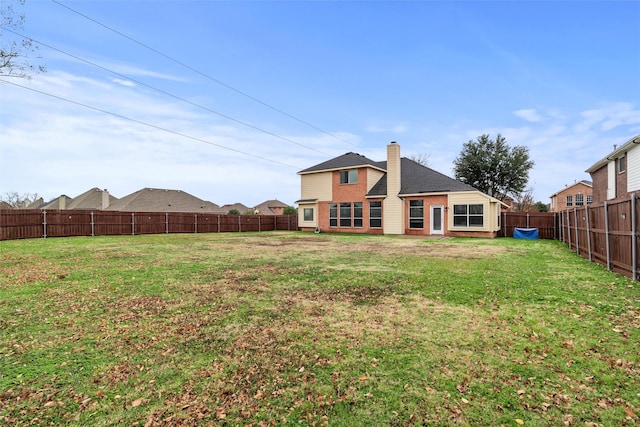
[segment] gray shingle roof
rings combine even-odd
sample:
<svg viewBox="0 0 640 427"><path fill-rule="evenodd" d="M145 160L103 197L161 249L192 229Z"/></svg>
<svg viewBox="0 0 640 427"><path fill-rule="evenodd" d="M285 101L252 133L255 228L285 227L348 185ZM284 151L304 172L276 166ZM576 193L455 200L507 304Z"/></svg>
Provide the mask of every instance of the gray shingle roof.
<svg viewBox="0 0 640 427"><path fill-rule="evenodd" d="M171 190L163 189L145 188L117 200L107 208L107 210L124 211L151 212L195 212L222 213L220 207L211 202L205 201L180 190Z"/></svg>
<svg viewBox="0 0 640 427"><path fill-rule="evenodd" d="M300 174L311 172L316 172L326 170L330 170L369 165L377 168L381 168L381 163L387 163L385 162L377 162L370 159L357 153L350 152L298 172Z"/></svg>
<svg viewBox="0 0 640 427"><path fill-rule="evenodd" d="M66 209L102 209L102 203L103 191L96 187L95 187L73 198L67 205ZM109 206L117 200L117 198L109 194Z"/></svg>
<svg viewBox="0 0 640 427"><path fill-rule="evenodd" d="M476 189L468 185L447 176L407 158L402 157L401 160L401 188L400 195L424 193L454 192L463 191L475 191ZM367 196L387 196L387 175L385 174L371 189ZM384 168L386 171L386 162L380 162L384 164Z"/></svg>

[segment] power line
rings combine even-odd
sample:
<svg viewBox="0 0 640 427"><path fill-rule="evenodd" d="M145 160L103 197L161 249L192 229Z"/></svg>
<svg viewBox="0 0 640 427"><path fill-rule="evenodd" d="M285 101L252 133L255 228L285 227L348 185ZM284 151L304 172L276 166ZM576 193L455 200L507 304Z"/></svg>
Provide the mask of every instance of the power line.
<svg viewBox="0 0 640 427"><path fill-rule="evenodd" d="M349 141L339 137L280 109L270 104L252 96L221 81L204 72L201 71L150 46L137 40L132 37L94 19L56 0L51 1L82 17L139 45L179 65L204 77L241 95L290 118L316 130L350 145L357 146Z"/></svg>
<svg viewBox="0 0 640 427"><path fill-rule="evenodd" d="M95 107L76 101L46 92L2 79L0 79L0 82L18 87L56 99L60 100L95 111L106 114L125 120L139 124L172 134L221 148L234 152L284 166L297 169L295 166L247 152L222 145L200 138L189 135L136 119L106 110Z"/></svg>
<svg viewBox="0 0 640 427"><path fill-rule="evenodd" d="M299 146L306 148L321 154L331 157L331 155L304 144L295 141L240 120L193 102L186 99L150 85L90 61L80 57L24 35L7 28L3 29L23 38L27 38L38 44L95 67L101 69L145 87L151 89L168 96L222 117L242 125Z"/></svg>

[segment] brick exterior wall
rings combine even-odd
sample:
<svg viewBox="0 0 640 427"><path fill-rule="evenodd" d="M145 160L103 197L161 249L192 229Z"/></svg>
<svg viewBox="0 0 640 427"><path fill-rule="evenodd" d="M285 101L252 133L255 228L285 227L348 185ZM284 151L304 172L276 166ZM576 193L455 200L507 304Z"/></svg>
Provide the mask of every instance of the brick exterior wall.
<svg viewBox="0 0 640 427"><path fill-rule="evenodd" d="M440 196L414 197L408 197L404 200L405 206L405 234L410 235L431 235L431 211L430 207L433 205L440 205L444 208L442 209L443 221L443 234L448 235L447 223L448 213L447 207L448 203L448 197L445 195L438 195ZM410 200L423 200L424 202L423 206L424 210L424 227L421 229L415 229L409 228L410 224L409 218L410 216Z"/></svg>
<svg viewBox="0 0 640 427"><path fill-rule="evenodd" d="M587 204L587 195L593 195L594 190L593 188L581 182L577 183L567 187L555 195L555 202L552 211L558 212L570 208L576 207L576 197L579 193L583 195L583 206ZM572 206L567 206L567 196L572 196ZM605 169L605 182L606 180L606 166ZM605 186L605 198L606 196L606 184ZM595 181L594 183L594 187L595 189Z"/></svg>
<svg viewBox="0 0 640 427"><path fill-rule="evenodd" d="M593 190L593 203L601 203L607 200L607 191L608 175L607 164L591 174L593 185L592 192Z"/></svg>

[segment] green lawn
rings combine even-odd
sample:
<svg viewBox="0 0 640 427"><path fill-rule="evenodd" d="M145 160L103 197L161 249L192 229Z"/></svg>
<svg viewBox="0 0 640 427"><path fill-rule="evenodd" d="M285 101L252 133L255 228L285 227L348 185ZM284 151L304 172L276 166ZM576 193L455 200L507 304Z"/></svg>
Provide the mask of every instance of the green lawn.
<svg viewBox="0 0 640 427"><path fill-rule="evenodd" d="M66 238L0 242L0 425L324 425L351 426L355 425L628 426L640 424L640 286L581 258L556 241L457 239L430 240L384 236L267 232L245 233Z"/></svg>

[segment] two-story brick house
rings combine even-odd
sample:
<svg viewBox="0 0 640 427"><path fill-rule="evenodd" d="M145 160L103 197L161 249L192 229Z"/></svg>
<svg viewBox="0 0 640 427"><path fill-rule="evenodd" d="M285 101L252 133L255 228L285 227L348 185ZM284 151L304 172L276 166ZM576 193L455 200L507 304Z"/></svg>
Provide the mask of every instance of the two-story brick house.
<svg viewBox="0 0 640 427"><path fill-rule="evenodd" d="M296 202L299 206L299 227L304 230L312 230L380 234L399 234L495 237L500 228L499 217L501 207L506 205L468 185L444 175L407 158L400 158L400 145L392 141L387 147L387 161L377 162L356 153L348 153L298 172L301 178L301 199Z"/></svg>
<svg viewBox="0 0 640 427"><path fill-rule="evenodd" d="M626 198L635 192L640 191L640 134L629 140L620 147L614 147L614 151L602 159L585 171L592 176L593 186L593 199L594 203L599 203L612 200Z"/></svg>
<svg viewBox="0 0 640 427"><path fill-rule="evenodd" d="M582 180L574 183L557 192L550 196L551 201L550 206L550 212L559 212L569 208L580 207L593 203L593 186L591 181Z"/></svg>

